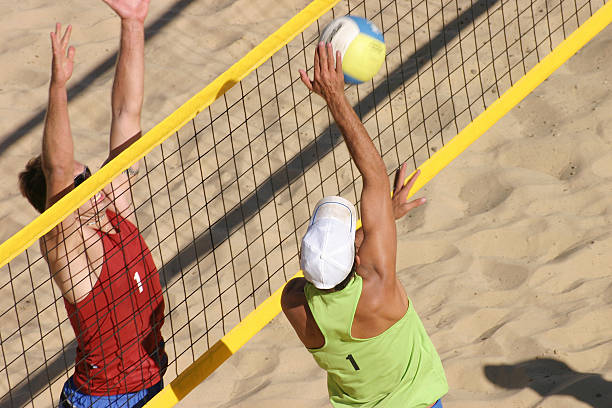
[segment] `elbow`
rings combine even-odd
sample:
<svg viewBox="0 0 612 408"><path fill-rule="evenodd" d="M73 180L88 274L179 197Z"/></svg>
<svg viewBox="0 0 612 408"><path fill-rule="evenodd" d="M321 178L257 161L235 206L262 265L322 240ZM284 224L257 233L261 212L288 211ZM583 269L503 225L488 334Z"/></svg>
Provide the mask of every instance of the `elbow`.
<svg viewBox="0 0 612 408"><path fill-rule="evenodd" d="M124 92L118 92L114 89L111 101L111 110L113 119L133 119L135 118L140 119L143 102L143 98L135 96L130 97Z"/></svg>
<svg viewBox="0 0 612 408"><path fill-rule="evenodd" d="M67 176L72 177L74 170L74 165L72 160L54 160L48 157L43 154L41 158L41 166L43 173L47 179L52 178L61 178Z"/></svg>
<svg viewBox="0 0 612 408"><path fill-rule="evenodd" d="M113 120L120 122L132 122L136 121L140 123L141 109L140 105L134 104L123 104L118 107L113 107L112 114Z"/></svg>
<svg viewBox="0 0 612 408"><path fill-rule="evenodd" d="M111 136L114 134L118 134L123 142L119 150L122 151L134 141L140 137L141 127L141 121L140 112L135 112L127 110L123 110L113 114L111 125Z"/></svg>
<svg viewBox="0 0 612 408"><path fill-rule="evenodd" d="M366 177L364 176L364 184L375 185L386 190L390 190L390 184L389 179L386 168L382 159L379 161L373 162L368 170L368 176Z"/></svg>
<svg viewBox="0 0 612 408"><path fill-rule="evenodd" d="M73 174L72 167L70 170L62 168L47 168L43 167L43 172L47 186L59 184L64 185L68 185L72 183L73 178Z"/></svg>

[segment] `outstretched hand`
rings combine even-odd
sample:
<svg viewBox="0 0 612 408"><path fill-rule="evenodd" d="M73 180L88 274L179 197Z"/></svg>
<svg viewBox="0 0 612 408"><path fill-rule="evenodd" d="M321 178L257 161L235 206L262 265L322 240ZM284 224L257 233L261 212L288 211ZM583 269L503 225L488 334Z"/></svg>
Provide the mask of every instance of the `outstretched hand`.
<svg viewBox="0 0 612 408"><path fill-rule="evenodd" d="M321 41L315 50L314 63L314 79L310 80L307 74L304 70L299 70L302 81L308 89L324 98L328 103L335 98L344 95L344 75L342 69L342 57L340 51L336 51L335 64L334 68L334 52L331 43L325 44Z"/></svg>
<svg viewBox="0 0 612 408"><path fill-rule="evenodd" d="M418 176L420 175L420 170L417 170L404 186L404 182L406 175L406 164L403 163L396 173L392 201L392 205L395 219L397 220L403 217L411 210L420 206L426 202L426 198L421 198L408 202L407 201L407 197Z"/></svg>
<svg viewBox="0 0 612 408"><path fill-rule="evenodd" d="M73 46L68 47L69 42L72 29L72 25L68 25L65 32L62 37L62 28L60 23L56 23L56 27L55 32L50 32L53 53L52 62L52 71L51 82L57 85L64 86L71 77L74 65L75 49Z"/></svg>
<svg viewBox="0 0 612 408"><path fill-rule="evenodd" d="M148 13L148 9L150 0L102 0L108 5L110 6L121 19L137 21L143 23Z"/></svg>

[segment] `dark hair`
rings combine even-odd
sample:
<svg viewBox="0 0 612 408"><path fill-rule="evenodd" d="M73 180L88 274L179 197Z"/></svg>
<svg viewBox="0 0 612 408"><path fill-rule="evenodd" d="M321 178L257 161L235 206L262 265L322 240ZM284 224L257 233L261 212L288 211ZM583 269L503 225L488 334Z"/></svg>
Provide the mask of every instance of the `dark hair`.
<svg viewBox="0 0 612 408"><path fill-rule="evenodd" d="M356 272L355 270L355 266L354 264L352 269L342 282L338 283L334 288L335 291L339 291L345 288L353 277L354 277Z"/></svg>
<svg viewBox="0 0 612 408"><path fill-rule="evenodd" d="M19 186L22 195L27 198L31 205L41 214L46 208L46 182L41 163L41 156L39 155L28 161L24 170L19 175Z"/></svg>

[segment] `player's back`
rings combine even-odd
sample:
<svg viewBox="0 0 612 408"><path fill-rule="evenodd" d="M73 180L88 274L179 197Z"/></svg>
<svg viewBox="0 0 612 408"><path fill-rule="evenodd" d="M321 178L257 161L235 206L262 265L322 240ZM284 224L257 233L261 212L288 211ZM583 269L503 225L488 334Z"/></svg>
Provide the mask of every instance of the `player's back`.
<svg viewBox="0 0 612 408"><path fill-rule="evenodd" d="M164 305L158 273L146 243L133 224L108 210L108 217L117 233L109 234L98 231L104 247L104 263L98 279L90 293L76 304L65 303L78 343L74 380L81 391L93 395L111 395L137 391L151 386L161 381L160 368L162 358L158 357L158 348L164 346L160 331L164 315Z"/></svg>
<svg viewBox="0 0 612 408"><path fill-rule="evenodd" d="M305 293L309 307L321 332L325 338L325 345L318 349L309 349L316 361L328 374L328 388L332 404L337 407L357 406L362 407L384 406L389 408L398 407L426 407L431 405L447 392L448 388L439 357L411 303L403 317L381 334L367 339L356 338L351 335L352 324L362 289L362 278L357 275L341 291L325 292L317 289L311 284L306 284Z"/></svg>

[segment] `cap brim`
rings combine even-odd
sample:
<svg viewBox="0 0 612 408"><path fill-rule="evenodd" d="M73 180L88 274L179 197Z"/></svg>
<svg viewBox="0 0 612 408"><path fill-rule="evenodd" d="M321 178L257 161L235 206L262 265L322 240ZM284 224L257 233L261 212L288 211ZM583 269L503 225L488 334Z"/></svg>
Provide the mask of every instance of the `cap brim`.
<svg viewBox="0 0 612 408"><path fill-rule="evenodd" d="M320 200L316 205L309 225L312 225L318 221L316 220L329 218L337 220L343 224L346 225L353 237L356 229L356 208L351 202L339 196L328 196Z"/></svg>

